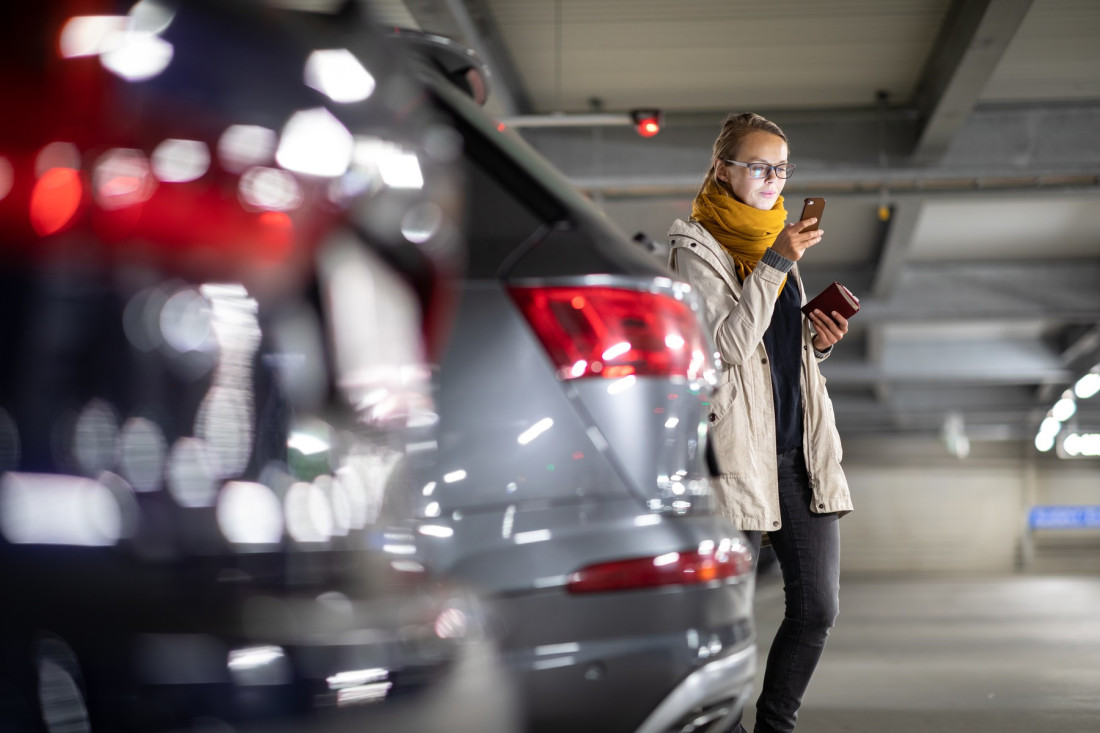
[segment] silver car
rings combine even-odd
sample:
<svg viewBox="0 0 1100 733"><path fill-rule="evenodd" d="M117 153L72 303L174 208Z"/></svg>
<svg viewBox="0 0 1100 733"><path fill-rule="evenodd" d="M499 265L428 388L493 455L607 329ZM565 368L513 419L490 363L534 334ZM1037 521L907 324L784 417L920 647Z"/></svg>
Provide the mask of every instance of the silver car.
<svg viewBox="0 0 1100 733"><path fill-rule="evenodd" d="M523 142L445 79L470 79L458 60L447 65L439 48L422 71L462 137L467 199L465 230L469 256L449 343L437 373L438 443L430 469L416 474L413 489L427 552L438 569L481 589L510 667L515 673L529 730L666 731L724 730L749 691L755 665L752 557L740 532L712 512L705 428L715 371L713 347L701 326L694 294L645 251L613 227L595 207Z"/></svg>

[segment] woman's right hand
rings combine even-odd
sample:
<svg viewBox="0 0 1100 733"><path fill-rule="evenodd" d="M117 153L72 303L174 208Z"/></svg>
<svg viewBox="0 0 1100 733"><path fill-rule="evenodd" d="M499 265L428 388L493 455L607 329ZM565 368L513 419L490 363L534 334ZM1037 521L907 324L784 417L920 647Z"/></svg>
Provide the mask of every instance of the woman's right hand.
<svg viewBox="0 0 1100 733"><path fill-rule="evenodd" d="M820 229L808 231L804 231L806 227L813 225L819 220L815 217L793 223L779 233L771 247L776 253L790 260L797 262L803 255L806 249L820 242L824 231Z"/></svg>

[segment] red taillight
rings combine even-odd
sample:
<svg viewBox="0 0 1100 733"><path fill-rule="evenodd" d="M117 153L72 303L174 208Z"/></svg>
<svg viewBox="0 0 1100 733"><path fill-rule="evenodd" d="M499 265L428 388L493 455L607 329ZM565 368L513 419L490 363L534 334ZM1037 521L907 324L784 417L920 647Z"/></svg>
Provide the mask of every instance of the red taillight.
<svg viewBox="0 0 1100 733"><path fill-rule="evenodd" d="M30 221L35 231L43 236L58 232L72 221L81 204L83 193L83 187L79 173L74 169L57 167L45 171L34 185L30 201Z"/></svg>
<svg viewBox="0 0 1100 733"><path fill-rule="evenodd" d="M632 590L671 585L686 585L702 583L745 575L752 571L752 557L750 549L744 542L726 539L715 548L684 552L673 552L653 557L634 558L591 565L570 575L567 589L572 593L587 593Z"/></svg>
<svg viewBox="0 0 1100 733"><path fill-rule="evenodd" d="M712 367L704 337L695 315L686 302L672 295L612 287L547 286L511 288L511 293L553 361L561 378L597 377L618 378L629 376L682 376L693 380L703 378Z"/></svg>

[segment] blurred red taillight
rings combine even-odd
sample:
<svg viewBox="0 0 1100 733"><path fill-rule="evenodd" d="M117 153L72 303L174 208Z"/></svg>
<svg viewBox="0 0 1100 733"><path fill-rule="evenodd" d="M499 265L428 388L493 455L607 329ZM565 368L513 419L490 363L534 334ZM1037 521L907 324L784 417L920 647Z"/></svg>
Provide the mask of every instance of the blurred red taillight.
<svg viewBox="0 0 1100 733"><path fill-rule="evenodd" d="M752 555L748 546L740 541L723 540L715 549L668 553L663 555L628 559L592 565L570 574L567 590L572 593L585 593L633 590L672 585L690 585L731 578L749 574L752 570Z"/></svg>
<svg viewBox="0 0 1100 733"><path fill-rule="evenodd" d="M687 302L670 294L604 286L524 286L511 288L511 293L556 366L559 377L565 379L588 377L619 378L629 376L680 376L693 380L704 378L713 367L699 322Z"/></svg>
<svg viewBox="0 0 1100 733"><path fill-rule="evenodd" d="M58 232L72 221L80 207L83 195L83 186L79 173L73 169L57 167L45 171L35 184L30 198L30 221L35 231L43 236Z"/></svg>

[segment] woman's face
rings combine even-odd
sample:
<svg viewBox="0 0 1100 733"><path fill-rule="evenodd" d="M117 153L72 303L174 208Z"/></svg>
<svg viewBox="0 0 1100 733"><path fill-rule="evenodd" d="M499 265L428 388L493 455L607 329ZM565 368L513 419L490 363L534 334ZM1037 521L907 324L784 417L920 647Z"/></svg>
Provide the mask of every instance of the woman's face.
<svg viewBox="0 0 1100 733"><path fill-rule="evenodd" d="M716 176L738 200L747 205L764 210L772 210L785 184L785 180L778 177L773 169L769 169L765 177L758 179L751 178L747 168L718 161L715 170ZM781 137L765 131L753 131L743 138L733 159L743 163L765 163L773 166L788 162L788 146Z"/></svg>

